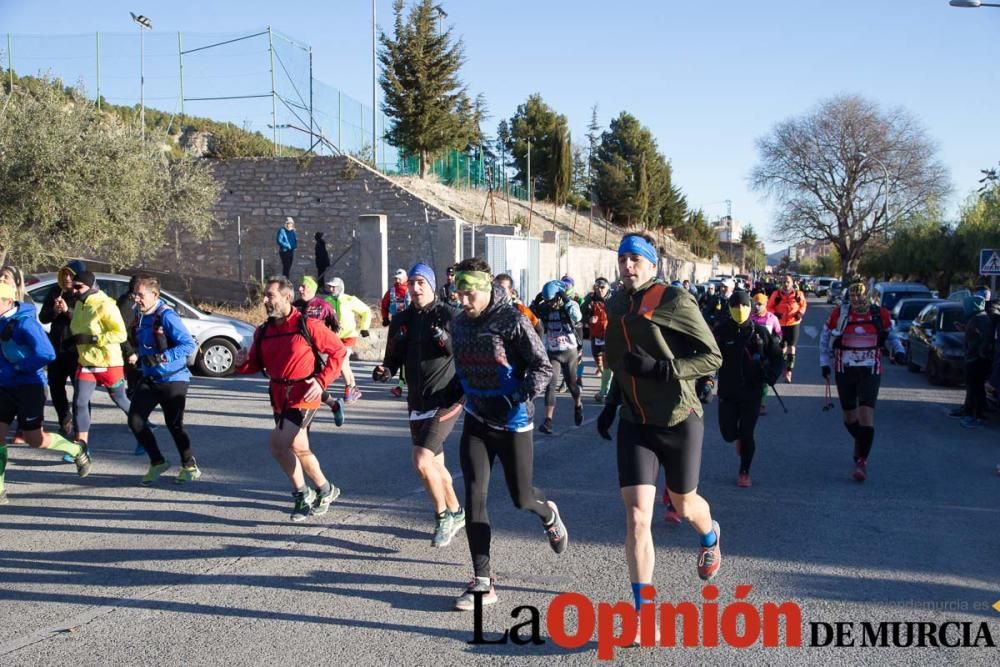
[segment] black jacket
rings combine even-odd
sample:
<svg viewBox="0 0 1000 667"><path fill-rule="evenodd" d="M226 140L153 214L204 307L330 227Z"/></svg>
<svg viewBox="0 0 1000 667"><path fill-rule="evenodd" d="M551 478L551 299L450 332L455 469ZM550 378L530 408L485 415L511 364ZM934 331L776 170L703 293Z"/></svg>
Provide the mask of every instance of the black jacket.
<svg viewBox="0 0 1000 667"><path fill-rule="evenodd" d="M964 329L965 362L976 362L981 360L992 361L994 354L994 345L996 326L989 312L981 312L969 318Z"/></svg>
<svg viewBox="0 0 1000 667"><path fill-rule="evenodd" d="M130 356L136 353L135 342L133 338L135 328L136 316L134 293L130 291L118 298L117 303L118 308L122 316L128 336L121 346L124 360L127 364Z"/></svg>
<svg viewBox="0 0 1000 667"><path fill-rule="evenodd" d="M315 261L318 275L322 276L330 266L330 259L326 242L323 238L321 233L317 232L315 238Z"/></svg>
<svg viewBox="0 0 1000 667"><path fill-rule="evenodd" d="M394 374L404 366L408 391L407 396L408 408L420 412L451 406L459 401L463 393L458 379L455 374L451 334L451 321L457 312L452 308L436 300L424 310L412 304L392 317L389 327L383 365ZM444 335L435 338L435 329Z"/></svg>
<svg viewBox="0 0 1000 667"><path fill-rule="evenodd" d="M73 335L70 330L70 324L76 299L72 291L63 291L58 284L51 287L45 298L39 314L39 319L42 324L51 324L48 336L59 358L73 360L77 359L77 348L72 339ZM55 301L61 295L69 307L67 312L60 314L56 314L54 309Z"/></svg>
<svg viewBox="0 0 1000 667"><path fill-rule="evenodd" d="M730 317L719 325L716 331L716 337L723 361L718 374L718 397L723 400L749 400L761 397L766 382L765 366L775 367L781 363L780 341L769 333L767 329L748 320L740 326Z"/></svg>

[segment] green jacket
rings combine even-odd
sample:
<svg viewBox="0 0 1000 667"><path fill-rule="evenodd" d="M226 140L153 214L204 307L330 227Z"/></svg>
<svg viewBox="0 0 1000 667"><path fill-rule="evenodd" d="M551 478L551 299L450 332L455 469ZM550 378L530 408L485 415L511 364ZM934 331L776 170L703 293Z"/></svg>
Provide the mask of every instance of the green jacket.
<svg viewBox="0 0 1000 667"><path fill-rule="evenodd" d="M605 353L609 367L615 372L607 402L622 404L622 418L638 424L671 427L683 421L692 411L702 417L702 408L695 389L695 382L698 378L712 374L721 367L722 359L719 348L692 295L681 288L671 287L662 281L654 279L635 290L618 290L607 303L608 320ZM658 359L670 359L671 377L667 382L633 377L624 370L623 355L637 345Z"/></svg>

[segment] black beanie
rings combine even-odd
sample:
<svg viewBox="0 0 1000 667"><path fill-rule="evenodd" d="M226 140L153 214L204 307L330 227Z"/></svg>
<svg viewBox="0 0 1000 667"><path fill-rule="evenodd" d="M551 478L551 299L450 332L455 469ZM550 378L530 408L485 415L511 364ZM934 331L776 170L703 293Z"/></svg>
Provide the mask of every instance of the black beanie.
<svg viewBox="0 0 1000 667"><path fill-rule="evenodd" d="M736 290L731 296L729 300L729 307L744 306L750 306L751 300L749 294L743 290Z"/></svg>
<svg viewBox="0 0 1000 667"><path fill-rule="evenodd" d="M89 288L94 287L96 279L93 273L89 271L82 271L77 273L74 277L74 281L83 284Z"/></svg>

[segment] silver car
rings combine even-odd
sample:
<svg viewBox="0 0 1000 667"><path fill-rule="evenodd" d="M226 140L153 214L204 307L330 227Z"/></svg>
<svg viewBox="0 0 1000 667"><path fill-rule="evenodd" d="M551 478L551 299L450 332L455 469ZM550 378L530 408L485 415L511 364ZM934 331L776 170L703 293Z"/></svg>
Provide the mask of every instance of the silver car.
<svg viewBox="0 0 1000 667"><path fill-rule="evenodd" d="M249 348L256 328L237 319L212 314L198 309L167 291L162 290L160 296L165 303L177 312L198 345L195 351L188 359L188 365L194 367L204 375L212 377L223 377L233 374L237 350L242 346ZM40 273L26 280L26 292L40 309L48 293L57 280L57 273ZM97 287L116 300L128 291L130 277L116 274L96 273Z"/></svg>

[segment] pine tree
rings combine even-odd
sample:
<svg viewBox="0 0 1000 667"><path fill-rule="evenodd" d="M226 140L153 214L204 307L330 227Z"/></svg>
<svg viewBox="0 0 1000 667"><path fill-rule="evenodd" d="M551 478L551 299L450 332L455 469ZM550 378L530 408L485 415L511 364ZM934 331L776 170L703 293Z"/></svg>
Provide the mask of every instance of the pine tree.
<svg viewBox="0 0 1000 667"><path fill-rule="evenodd" d="M464 149L477 132L481 116L477 116L464 84L459 80L458 73L464 62L464 46L461 38L452 42L452 30L439 31L436 19L433 0L421 0L403 19L404 0L394 0L394 37L381 33L378 59L381 65L379 80L384 96L382 111L396 121L386 135L389 143L407 152L419 155L421 177L426 177L431 157L450 148Z"/></svg>
<svg viewBox="0 0 1000 667"><path fill-rule="evenodd" d="M551 185L550 198L557 207L565 204L570 193L572 184L572 158L569 133L564 123L556 126L551 139L551 150L552 159L550 165L549 181Z"/></svg>
<svg viewBox="0 0 1000 667"><path fill-rule="evenodd" d="M508 148L513 157L517 173L515 178L527 187L527 159L529 143L531 154L531 170L534 183L532 188L534 196L538 198L551 198L553 190L552 176L554 173L552 164L554 159L553 148L556 143L552 137L560 126L568 133L568 124L565 116L557 113L536 93L530 96L526 102L520 105L510 122L511 141Z"/></svg>

